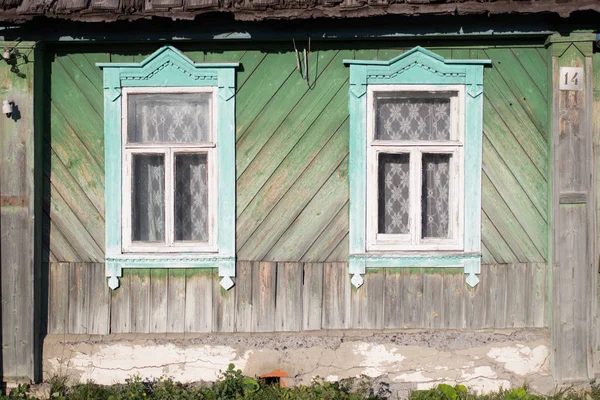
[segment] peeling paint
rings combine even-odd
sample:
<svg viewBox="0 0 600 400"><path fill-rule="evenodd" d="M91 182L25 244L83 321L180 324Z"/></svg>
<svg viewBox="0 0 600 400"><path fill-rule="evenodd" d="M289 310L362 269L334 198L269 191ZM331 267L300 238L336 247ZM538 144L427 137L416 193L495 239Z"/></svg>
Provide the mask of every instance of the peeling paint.
<svg viewBox="0 0 600 400"><path fill-rule="evenodd" d="M540 345L533 349L518 343L517 345L497 348L492 348L486 355L500 363L504 363L504 368L519 375L524 376L533 373L541 372L543 369L547 369L547 361L549 353L548 347Z"/></svg>

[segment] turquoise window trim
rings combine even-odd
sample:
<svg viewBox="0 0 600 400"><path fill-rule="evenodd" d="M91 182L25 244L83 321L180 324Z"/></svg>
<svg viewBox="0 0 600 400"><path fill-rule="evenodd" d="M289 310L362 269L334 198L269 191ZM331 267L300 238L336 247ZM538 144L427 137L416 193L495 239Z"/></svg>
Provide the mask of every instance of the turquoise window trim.
<svg viewBox="0 0 600 400"><path fill-rule="evenodd" d="M366 273L367 268L397 267L464 267L467 283L471 286L478 285L481 260L481 183L482 149L483 67L491 64L491 60L448 60L421 47L415 47L409 51L388 61L343 60L350 70L349 108L350 116L350 145L349 166L350 200L349 270L354 287L360 287L363 283L362 275ZM366 252L366 231L367 169L366 160L367 138L367 85L465 85L464 155L463 250L459 252L399 252Z"/></svg>
<svg viewBox="0 0 600 400"><path fill-rule="evenodd" d="M98 63L104 72L105 146L106 257L106 272L110 289L117 289L123 268L218 268L222 286L226 289L232 288L235 275L235 70L240 63L195 63L172 46L164 46L140 63ZM218 220L216 236L217 252L127 254L122 252L122 152L121 99L122 89L128 87L216 87L216 114L217 123L215 135L217 143L217 216Z"/></svg>

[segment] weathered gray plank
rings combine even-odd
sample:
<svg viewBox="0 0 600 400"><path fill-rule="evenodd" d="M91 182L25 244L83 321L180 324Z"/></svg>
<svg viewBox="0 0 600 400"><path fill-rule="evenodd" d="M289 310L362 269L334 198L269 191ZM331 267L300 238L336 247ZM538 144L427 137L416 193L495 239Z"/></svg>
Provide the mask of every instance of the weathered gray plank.
<svg viewBox="0 0 600 400"><path fill-rule="evenodd" d="M506 267L507 273L507 277L505 291L507 291L506 302L507 306L506 317L506 323L507 327L511 327L520 328L525 327L526 312L525 307L527 292L531 293L533 291L532 287L526 287L527 277L526 279L528 265L524 264L512 264Z"/></svg>
<svg viewBox="0 0 600 400"><path fill-rule="evenodd" d="M467 328L476 329L481 329L485 327L487 315L486 293L489 288L489 265L481 265L481 273L479 276L480 282L473 288L465 284L465 324Z"/></svg>
<svg viewBox="0 0 600 400"><path fill-rule="evenodd" d="M213 332L235 332L236 310L236 304L235 302L236 296L235 292L238 286L239 280L239 274L237 274L235 286L229 290L225 290L220 284L220 278L218 275L218 269L213 269L212 273L213 291L213 319L212 326Z"/></svg>
<svg viewBox="0 0 600 400"><path fill-rule="evenodd" d="M179 333L184 332L185 320L186 298L186 274L184 269L170 269L168 273L168 290L167 313L167 332L175 332Z"/></svg>
<svg viewBox="0 0 600 400"><path fill-rule="evenodd" d="M302 330L316 330L321 329L323 300L323 279L324 263L303 263L304 273L304 280L302 297L303 305L303 321Z"/></svg>
<svg viewBox="0 0 600 400"><path fill-rule="evenodd" d="M451 273L448 271L442 275L443 283L443 316L442 327L453 329L462 329L466 327L465 312L465 277L461 270L457 273Z"/></svg>
<svg viewBox="0 0 600 400"><path fill-rule="evenodd" d="M506 286L506 273L507 265L503 264L501 265L493 265L489 267L489 274L486 280L489 282L488 289L486 292L486 317L485 328L497 327L506 327L506 299L507 295Z"/></svg>
<svg viewBox="0 0 600 400"><path fill-rule="evenodd" d="M384 292L384 328L389 329L400 328L404 328L404 308L405 304L404 299L404 286L406 275L406 270L396 269L386 269Z"/></svg>
<svg viewBox="0 0 600 400"><path fill-rule="evenodd" d="M411 270L405 279L403 298L405 303L404 310L404 325L408 328L419 328L424 326L423 311L423 298L424 282L422 269L417 270Z"/></svg>
<svg viewBox="0 0 600 400"><path fill-rule="evenodd" d="M52 263L49 267L48 322L48 333L53 334L63 334L68 333L67 325L68 317L69 283L69 270L68 263Z"/></svg>
<svg viewBox="0 0 600 400"><path fill-rule="evenodd" d="M71 334L86 334L88 329L88 317L89 311L88 294L88 290L87 286L88 282L87 265L82 263L73 263L68 266L69 272L69 305L68 332Z"/></svg>
<svg viewBox="0 0 600 400"><path fill-rule="evenodd" d="M302 297L303 285L302 281L303 277L303 263L277 263L276 286L275 331L302 331L303 313L302 305L303 307Z"/></svg>
<svg viewBox="0 0 600 400"><path fill-rule="evenodd" d="M185 332L211 332L213 319L212 314L213 306L212 302L213 298L212 290L213 286L212 280L213 278L212 271L207 269L187 269L186 274L185 323Z"/></svg>
<svg viewBox="0 0 600 400"><path fill-rule="evenodd" d="M323 329L344 329L349 328L351 320L351 296L350 281L348 271L348 267L346 263L326 263L324 268L322 324Z"/></svg>
<svg viewBox="0 0 600 400"><path fill-rule="evenodd" d="M351 328L356 329L382 329L384 326L384 291L385 271L382 269L371 269L363 276L364 284L358 289L352 287L351 292ZM350 279L349 275L346 275L346 279Z"/></svg>
<svg viewBox="0 0 600 400"><path fill-rule="evenodd" d="M150 305L149 316L150 320L149 325L149 333L162 333L167 332L168 298L168 269L152 269L150 272Z"/></svg>
<svg viewBox="0 0 600 400"><path fill-rule="evenodd" d="M428 328L438 328L442 327L444 307L443 300L443 278L440 272L432 273L426 272L423 276L423 318L424 326Z"/></svg>
<svg viewBox="0 0 600 400"><path fill-rule="evenodd" d="M526 309L525 326L530 327L542 327L546 326L545 321L545 316L547 300L547 284L546 265L541 263L527 265L526 280L525 287L526 303L525 305Z"/></svg>
<svg viewBox="0 0 600 400"><path fill-rule="evenodd" d="M110 333L110 312L111 302L110 289L107 282L104 263L93 263L85 265L88 272L89 304L88 329L86 333L97 335L105 335Z"/></svg>
<svg viewBox="0 0 600 400"><path fill-rule="evenodd" d="M252 326L252 281L252 273L253 263L246 261L240 261L236 263L236 284L234 288L235 294L236 319L235 323L236 331L241 332L251 332Z"/></svg>
<svg viewBox="0 0 600 400"><path fill-rule="evenodd" d="M130 270L126 269L123 271L123 275L120 279L120 286L115 290L111 290L111 312L110 316L111 320L111 333L129 333L131 328L130 325L131 322L130 317L131 313L130 292Z"/></svg>
<svg viewBox="0 0 600 400"><path fill-rule="evenodd" d="M252 332L273 332L275 329L275 298L276 276L276 263L272 262L261 262L257 264L253 262L252 275L253 286L252 289Z"/></svg>
<svg viewBox="0 0 600 400"><path fill-rule="evenodd" d="M148 333L150 330L150 269L132 269L130 275L130 303L131 307L130 318L130 331L137 333Z"/></svg>

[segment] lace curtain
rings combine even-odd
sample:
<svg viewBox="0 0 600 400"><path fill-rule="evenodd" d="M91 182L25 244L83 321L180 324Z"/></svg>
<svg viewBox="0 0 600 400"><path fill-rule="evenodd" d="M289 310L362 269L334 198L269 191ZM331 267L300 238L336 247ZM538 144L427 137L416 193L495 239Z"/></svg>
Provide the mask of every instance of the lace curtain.
<svg viewBox="0 0 600 400"><path fill-rule="evenodd" d="M409 196L410 169L409 164L409 154L380 154L378 170L379 180L378 186L379 190L379 199L378 232L386 234L406 234L410 232L409 227L409 215L410 211Z"/></svg>
<svg viewBox="0 0 600 400"><path fill-rule="evenodd" d="M450 98L406 98L398 97L396 98L378 98L376 105L376 140L409 140L413 141L424 140L450 140Z"/></svg>
<svg viewBox="0 0 600 400"><path fill-rule="evenodd" d="M165 190L164 186L165 178L164 156L160 155L141 154L139 155L134 155L133 162L132 209L132 241L164 242L165 238Z"/></svg>
<svg viewBox="0 0 600 400"><path fill-rule="evenodd" d="M447 154L423 154L422 161L422 219L422 237L425 238L429 237L442 238L448 237L449 209L449 184L450 180L449 173L450 160L451 156Z"/></svg>
<svg viewBox="0 0 600 400"><path fill-rule="evenodd" d="M207 154L181 154L176 156L175 169L175 241L208 241L208 207Z"/></svg>
<svg viewBox="0 0 600 400"><path fill-rule="evenodd" d="M142 142L183 143L194 143L210 141L210 109L211 95L206 93L192 93L170 94L133 94L128 97L128 127L130 143Z"/></svg>

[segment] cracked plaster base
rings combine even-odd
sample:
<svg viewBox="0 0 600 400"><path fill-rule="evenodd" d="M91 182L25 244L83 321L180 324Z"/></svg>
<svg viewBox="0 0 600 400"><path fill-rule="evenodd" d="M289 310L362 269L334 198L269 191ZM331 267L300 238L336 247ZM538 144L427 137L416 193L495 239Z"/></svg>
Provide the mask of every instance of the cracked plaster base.
<svg viewBox="0 0 600 400"><path fill-rule="evenodd" d="M440 383L463 384L480 393L518 386L526 382L534 390L544 393L552 392L554 388L548 366L548 336L546 330L523 330L496 332L425 331L407 332L331 332L282 334L158 335L72 336L48 336L44 342L43 370L45 379L55 375L68 376L73 383L91 380L101 384L122 382L131 375L138 374L143 378L169 376L181 382L212 381L232 362L247 375L254 376L280 369L290 374L289 384L309 384L317 376L331 381L365 375L379 382L388 382L393 393L405 397L409 390L430 388Z"/></svg>

